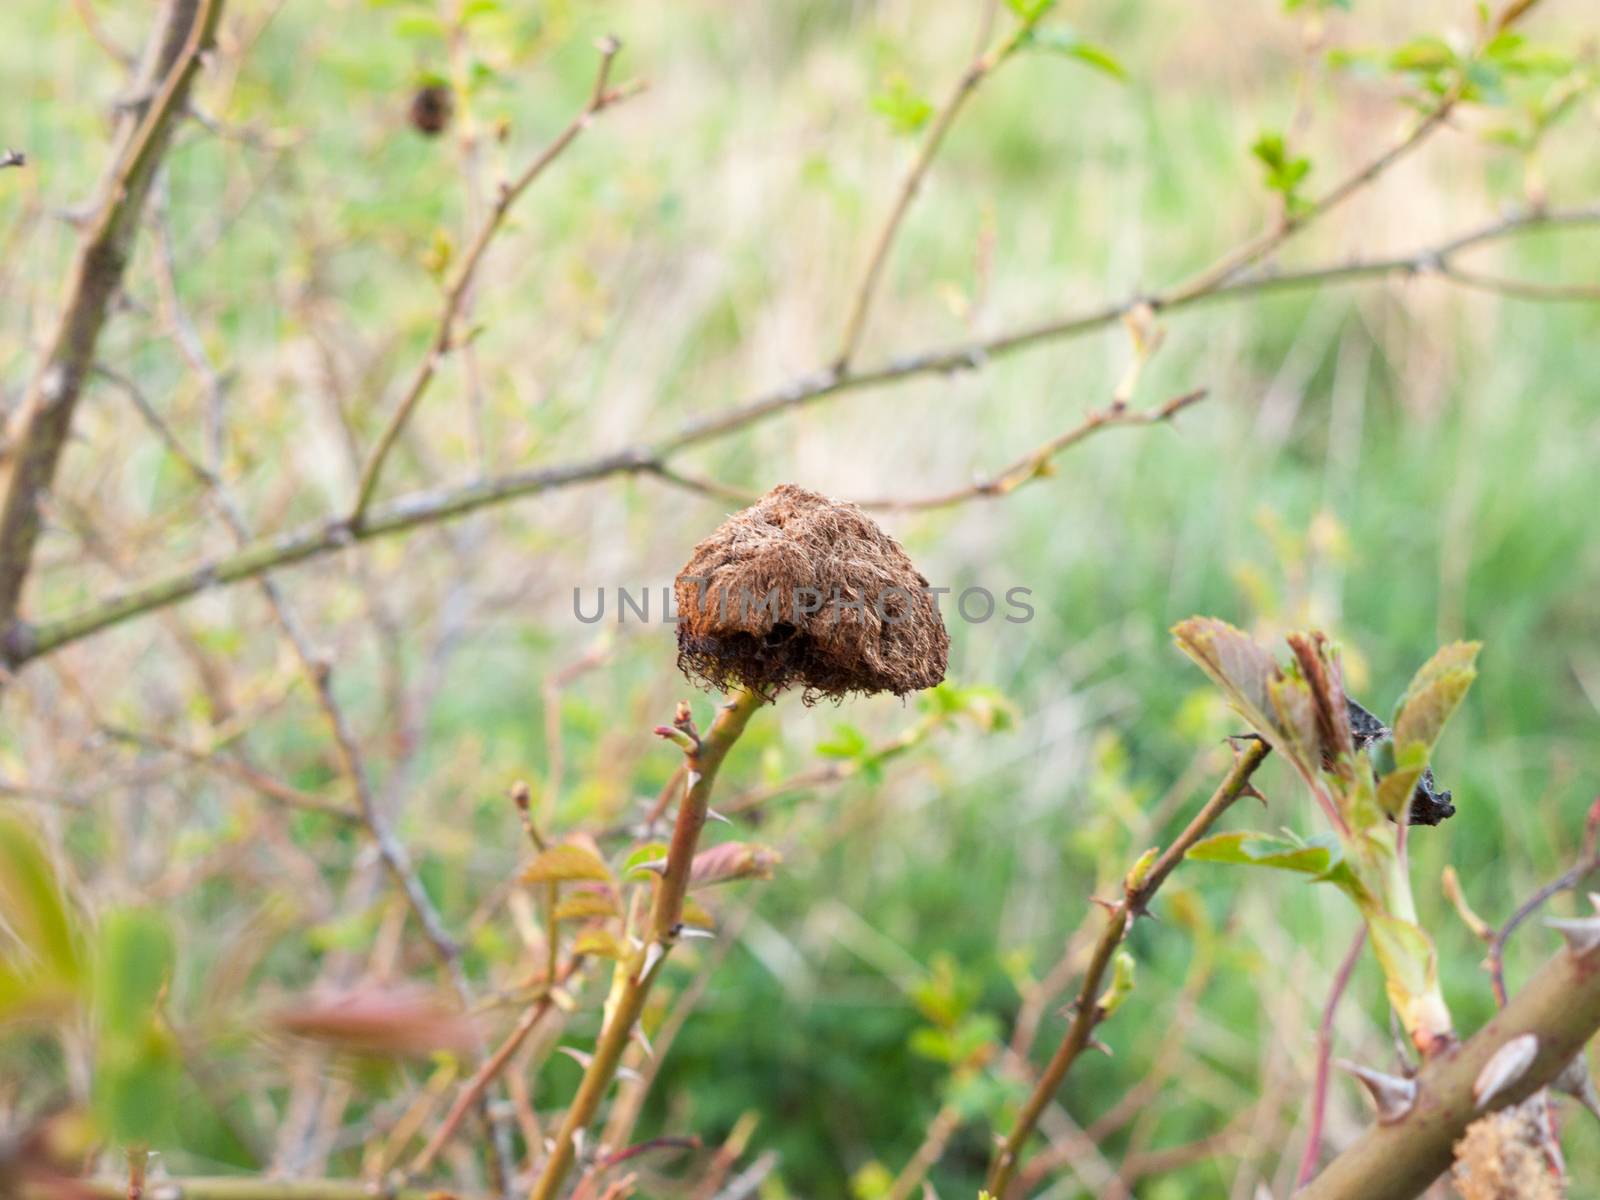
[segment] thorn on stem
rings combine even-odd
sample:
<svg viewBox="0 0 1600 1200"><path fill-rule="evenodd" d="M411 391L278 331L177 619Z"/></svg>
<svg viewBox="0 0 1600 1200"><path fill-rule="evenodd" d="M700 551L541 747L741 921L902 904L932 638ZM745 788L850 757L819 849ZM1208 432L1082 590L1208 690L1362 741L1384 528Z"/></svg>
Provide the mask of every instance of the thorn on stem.
<svg viewBox="0 0 1600 1200"><path fill-rule="evenodd" d="M1472 1092L1475 1108L1481 1111L1524 1076L1538 1054L1539 1042L1536 1034L1526 1033L1506 1041L1486 1062L1474 1081Z"/></svg>
<svg viewBox="0 0 1600 1200"><path fill-rule="evenodd" d="M1560 933L1566 944L1568 952L1576 958L1583 959L1600 950L1600 915L1579 919L1548 918L1544 924Z"/></svg>
<svg viewBox="0 0 1600 1200"><path fill-rule="evenodd" d="M1412 1079L1388 1075L1345 1060L1338 1060L1336 1065L1352 1075L1365 1087L1374 1103L1379 1124L1389 1124L1404 1118L1415 1105L1417 1094L1417 1083Z"/></svg>

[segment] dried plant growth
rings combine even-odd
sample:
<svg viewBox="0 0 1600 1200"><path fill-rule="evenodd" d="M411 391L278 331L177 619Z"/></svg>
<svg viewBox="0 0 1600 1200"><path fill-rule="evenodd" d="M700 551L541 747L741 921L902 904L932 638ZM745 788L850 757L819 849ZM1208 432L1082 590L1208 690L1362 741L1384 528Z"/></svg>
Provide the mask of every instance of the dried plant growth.
<svg viewBox="0 0 1600 1200"><path fill-rule="evenodd" d="M0 1196L5 1200L752 1200L756 1196L1080 1195L1409 1196L1451 1174L1463 1196L1578 1193L1600 1150L1564 1097L1600 1111L1581 1051L1600 1023L1600 917L1572 913L1600 866L1600 800L1570 871L1551 861L1600 764L1584 731L1600 675L1584 645L1583 402L1600 377L1580 351L1599 288L1579 270L1600 221L1586 131L1600 76L1576 18L1521 0L1429 17L1314 0L1215 21L1181 3L902 5L605 6L621 38L595 37L598 8L461 0L295 5L276 0L6 0L0 20L25 151L0 149L0 412ZM1475 643L1447 644L1390 708L1358 705L1432 620L1442 637L1494 636L1497 674L1468 739L1438 747L1477 670ZM1173 630L1212 688L1154 638L1174 604L1224 603L1229 577L1244 600L1241 627L1275 631L1358 613L1373 622L1273 644L1206 617ZM1027 618L989 622L935 583L1032 595ZM1341 895L1282 905L1267 875L1242 888L1216 866L1272 867ZM1462 947L1488 950L1484 1024L1458 998ZM1428 926L1440 856L1463 931ZM1232 561L1255 513L1271 547L1267 569ZM617 606L591 619L565 601L598 588ZM1566 943L1540 971L1529 925ZM679 704L680 672L720 696Z"/></svg>
<svg viewBox="0 0 1600 1200"><path fill-rule="evenodd" d="M766 695L797 687L806 699L886 692L900 695L939 684L945 673L950 641L927 581L896 542L856 506L834 501L795 485L783 484L731 518L697 546L675 583L680 667L690 676L718 688L742 686Z"/></svg>

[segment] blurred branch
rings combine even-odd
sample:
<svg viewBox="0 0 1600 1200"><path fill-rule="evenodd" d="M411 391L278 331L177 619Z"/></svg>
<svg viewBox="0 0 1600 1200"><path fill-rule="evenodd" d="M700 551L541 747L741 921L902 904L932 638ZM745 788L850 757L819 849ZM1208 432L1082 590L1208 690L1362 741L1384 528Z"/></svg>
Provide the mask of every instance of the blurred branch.
<svg viewBox="0 0 1600 1200"><path fill-rule="evenodd" d="M1586 819L1584 836L1578 860L1574 866L1536 891L1516 909L1510 918L1490 936L1485 964L1491 976L1491 984L1498 1004L1503 1008L1508 1001L1504 975L1504 953L1507 942L1520 926L1550 899L1561 892L1579 887L1590 874L1600 870L1600 797L1592 804Z"/></svg>
<svg viewBox="0 0 1600 1200"><path fill-rule="evenodd" d="M1042 2L1006 37L976 56L965 70L951 94L932 119L931 125L912 164L902 181L894 203L874 241L864 273L854 293L839 351L832 366L838 375L847 372L860 343L876 288L897 234L941 146L968 99L994 70L1019 49L1052 5Z"/></svg>
<svg viewBox="0 0 1600 1200"><path fill-rule="evenodd" d="M437 1200L438 1191L419 1188L391 1188L369 1180L291 1179L242 1176L164 1178L146 1181L143 1200ZM129 1181L125 1178L93 1178L24 1184L20 1192L26 1200L55 1200L65 1191L90 1200L126 1200ZM476 1200L471 1195L453 1191L454 1200Z"/></svg>
<svg viewBox="0 0 1600 1200"><path fill-rule="evenodd" d="M914 1194L933 1167L941 1159L950 1140L962 1124L962 1111L952 1103L941 1107L928 1127L922 1142L892 1184L886 1195L886 1200L912 1200Z"/></svg>
<svg viewBox="0 0 1600 1200"><path fill-rule="evenodd" d="M1119 399L1104 409L1092 411L1077 425L1003 468L996 476L950 492L914 499L881 499L860 501L861 507L891 511L923 511L956 505L977 498L1002 498L1028 483L1053 473L1053 461L1060 453L1106 428L1147 426L1169 422L1180 412L1205 398L1208 390L1201 388L1179 395L1148 411L1134 411Z"/></svg>
<svg viewBox="0 0 1600 1200"><path fill-rule="evenodd" d="M94 11L92 0L72 0L73 7L89 36L111 59L124 67L130 67L133 62L133 56L123 47L107 34Z"/></svg>
<svg viewBox="0 0 1600 1200"><path fill-rule="evenodd" d="M224 0L169 0L152 33L138 89L155 93L149 105L131 109L124 117L111 164L99 188L96 210L79 237L62 311L22 403L8 422L6 444L8 471L0 513L0 626L9 626L16 617L41 527L41 505L47 500L112 299L119 290L145 202L204 51L212 42Z"/></svg>
<svg viewBox="0 0 1600 1200"><path fill-rule="evenodd" d="M1493 1018L1457 1050L1426 1060L1414 1080L1414 1100L1401 1116L1373 1126L1296 1196L1301 1200L1360 1200L1379 1195L1397 1200L1420 1195L1452 1163L1452 1146L1472 1122L1488 1113L1520 1102L1555 1080L1600 1027L1600 918L1589 918L1581 932L1569 932L1569 943ZM1484 1096L1478 1084L1492 1058L1512 1040L1530 1035L1535 1039L1533 1056L1509 1079L1498 1079L1494 1091Z"/></svg>
<svg viewBox="0 0 1600 1200"><path fill-rule="evenodd" d="M511 1032L463 1086L444 1119L432 1133L427 1142L407 1167L407 1174L414 1179L426 1172L455 1135L468 1112L478 1105L488 1086L504 1069L532 1032L555 1005L555 989L563 985L581 965L582 957L575 955L569 959L556 979L550 981L544 992L526 1008Z"/></svg>
<svg viewBox="0 0 1600 1200"><path fill-rule="evenodd" d="M1168 291L1166 306L1212 292L1246 268L1262 260L1298 232L1366 187L1422 144L1447 121L1460 100L1468 79L1464 75L1429 107L1403 137L1298 210L1285 209L1275 225L1226 254L1192 278ZM1513 0L1498 16L1492 26L1479 32L1479 49L1492 36L1508 29L1534 8L1540 0Z"/></svg>
<svg viewBox="0 0 1600 1200"><path fill-rule="evenodd" d="M489 213L462 258L449 285L433 339L398 406L380 435L378 441L361 474L356 501L348 520L354 530L363 526L388 456L446 356L453 347L455 321L467 297L477 269L514 204L602 111L638 93L643 86L637 82L613 89L609 85L610 70L622 43L608 36L597 43L601 58L591 95L582 110L515 179L503 184Z"/></svg>
<svg viewBox="0 0 1600 1200"><path fill-rule="evenodd" d="M3 637L4 662L14 668L73 641L220 586L246 580L368 540L450 520L482 508L620 475L660 475L675 454L824 398L923 376L981 368L991 359L1054 341L1083 335L1115 323L1145 304L1157 313L1273 292L1385 277L1430 274L1465 250L1533 229L1600 225L1599 205L1562 210L1528 210L1507 215L1434 246L1408 254L1286 272L1262 272L1228 281L1203 294L1138 296L1077 315L1021 328L994 337L900 357L869 370L844 374L830 370L806 376L716 416L689 421L667 437L585 460L524 470L456 486L417 491L369 509L358 524L346 517L334 517L252 543L233 554L208 560L54 620L37 623L14 622Z"/></svg>
<svg viewBox="0 0 1600 1200"><path fill-rule="evenodd" d="M1148 903L1191 848L1239 797L1249 793L1251 776L1271 751L1264 742L1254 741L1236 753L1234 764L1214 793L1182 832L1139 878L1130 873L1125 882L1123 899L1109 906L1105 926L1086 970L1067 1032L992 1160L986 1188L1002 1200L1020 1164L1024 1148L1047 1105L1051 1102L1077 1058L1091 1043L1092 1032L1104 1015L1101 1009L1101 985L1117 951L1135 919L1146 911Z"/></svg>
<svg viewBox="0 0 1600 1200"><path fill-rule="evenodd" d="M679 936L692 864L707 814L712 787L724 759L756 711L766 702L758 692L738 691L725 702L703 738L697 734L683 704L672 729L661 727L660 732L686 735L686 787L643 939L643 945L617 964L618 979L607 1007L605 1023L576 1095L567 1110L531 1196L531 1200L555 1200L578 1155L579 1144L611 1084L661 966Z"/></svg>
<svg viewBox="0 0 1600 1200"><path fill-rule="evenodd" d="M1366 942L1366 925L1361 924L1336 973L1319 1023L1316 1046L1316 1063L1306 1144L1296 1177L1296 1187L1303 1187L1314 1174L1320 1153L1329 1081L1329 1072L1336 1012Z"/></svg>
<svg viewBox="0 0 1600 1200"><path fill-rule="evenodd" d="M192 747L158 734L142 732L112 725L101 726L107 736L139 746L161 750L241 783L267 798L290 808L332 816L344 822L360 822L360 815L348 806L301 790L245 763L231 759L217 751Z"/></svg>
<svg viewBox="0 0 1600 1200"><path fill-rule="evenodd" d="M1204 399L1208 390L1201 388L1184 393L1149 411L1133 411L1120 399L1103 409L1091 411L1078 424L1001 469L995 476L955 490L926 497L906 499L884 498L854 500L862 508L883 511L924 511L954 506L977 498L1002 498L1025 484L1053 473L1053 459L1067 449L1105 428L1152 425L1167 422L1184 409ZM758 499L758 494L695 476L661 463L650 468L651 473L666 482L695 493L748 505Z"/></svg>

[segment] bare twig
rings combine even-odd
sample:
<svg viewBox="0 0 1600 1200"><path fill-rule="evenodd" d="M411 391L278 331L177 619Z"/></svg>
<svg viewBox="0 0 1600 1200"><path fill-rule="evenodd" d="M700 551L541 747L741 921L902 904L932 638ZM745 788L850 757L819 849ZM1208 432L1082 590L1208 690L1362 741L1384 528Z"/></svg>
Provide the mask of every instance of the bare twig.
<svg viewBox="0 0 1600 1200"><path fill-rule="evenodd" d="M504 1069L529 1036L554 1006L554 989L566 982L581 964L581 956L574 956L540 996L526 1008L511 1032L463 1086L445 1117L407 1167L408 1174L414 1178L424 1174L454 1137L467 1114L477 1106L488 1086Z"/></svg>
<svg viewBox="0 0 1600 1200"><path fill-rule="evenodd" d="M1049 6L1041 5L1011 33L975 57L965 70L947 100L933 116L927 134L900 185L894 203L874 239L866 267L853 295L839 350L833 364L833 372L839 376L848 372L864 332L872 300L897 234L946 137L969 98L995 69L1013 55L1030 35Z"/></svg>
<svg viewBox="0 0 1600 1200"><path fill-rule="evenodd" d="M1306 1146L1297 1172L1296 1187L1303 1187L1314 1175L1320 1152L1327 1097L1335 1014L1366 942L1366 927L1363 923L1359 928L1336 973L1319 1023L1316 1047L1316 1065Z"/></svg>
<svg viewBox="0 0 1600 1200"><path fill-rule="evenodd" d="M1050 474L1055 458L1064 451L1106 428L1147 426L1169 422L1180 412L1206 398L1207 389L1196 389L1174 397L1157 407L1146 411L1136 411L1119 402L1089 413L1076 425L1003 468L995 476L952 491L914 499L870 499L859 501L862 507L890 511L923 511L956 505L977 498L1001 498L1029 483Z"/></svg>
<svg viewBox="0 0 1600 1200"><path fill-rule="evenodd" d="M1092 1033L1102 1016L1100 1006L1102 982L1134 919L1145 911L1151 898L1192 847L1227 809L1249 789L1251 776L1270 751L1262 741L1254 741L1236 753L1235 763L1220 785L1184 830L1139 879L1128 878L1122 899L1110 906L1103 931L1086 970L1069 1028L990 1164L987 1189L1002 1200L1020 1164L1026 1142L1075 1061L1090 1042Z"/></svg>
<svg viewBox="0 0 1600 1200"><path fill-rule="evenodd" d="M1600 870L1600 797L1596 797L1587 815L1583 840L1577 862L1569 869L1537 890L1515 910L1510 918L1490 936L1485 966L1490 975L1492 987L1498 1004L1503 1008L1508 1001L1504 975L1504 955L1506 944L1519 927L1550 899L1561 892L1576 888L1591 874Z"/></svg>
<svg viewBox="0 0 1600 1200"><path fill-rule="evenodd" d="M415 372L395 412L391 415L362 471L356 500L349 516L350 527L359 529L364 523L378 485L386 460L453 344L455 321L467 298L478 267L514 204L600 113L641 90L637 83L613 89L608 83L612 64L622 45L609 36L598 43L601 59L591 94L584 107L516 178L502 185L494 204L463 256L446 291L445 300L431 344Z"/></svg>
<svg viewBox="0 0 1600 1200"><path fill-rule="evenodd" d="M1077 315L1024 327L990 338L903 356L871 369L840 375L830 370L805 376L714 417L692 420L664 438L572 463L528 469L456 486L418 491L369 509L358 526L345 517L332 517L256 542L233 554L208 560L62 617L36 624L13 622L0 639L0 657L13 668L76 640L204 592L347 548L353 544L454 519L486 507L621 475L656 474L676 454L829 396L900 382L914 377L980 368L993 358L1104 328L1146 303L1155 312L1308 287L1437 272L1438 264L1465 250L1528 230L1600 224L1600 205L1566 210L1528 211L1502 217L1442 243L1413 253L1282 273L1261 273L1235 279L1208 292L1177 299L1162 296L1138 296Z"/></svg>
<svg viewBox="0 0 1600 1200"><path fill-rule="evenodd" d="M0 625L8 625L15 619L41 527L41 504L47 499L113 296L117 293L148 193L205 50L212 41L224 0L168 0L162 19L154 29L139 85L155 94L149 105L126 114L109 170L101 183L96 210L80 236L60 317L24 399L8 423L9 466L0 513Z"/></svg>

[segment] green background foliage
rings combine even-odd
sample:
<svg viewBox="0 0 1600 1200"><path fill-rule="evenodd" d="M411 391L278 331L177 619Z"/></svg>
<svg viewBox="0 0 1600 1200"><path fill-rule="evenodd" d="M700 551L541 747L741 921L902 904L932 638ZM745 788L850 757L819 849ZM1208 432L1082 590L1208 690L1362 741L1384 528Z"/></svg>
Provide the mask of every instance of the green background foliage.
<svg viewBox="0 0 1600 1200"><path fill-rule="evenodd" d="M1054 474L1001 499L885 522L937 585L1032 589L1030 623L952 621L951 688L933 697L761 714L722 772L728 794L836 762L847 777L773 800L744 833L784 849L777 877L717 897L740 932L666 1061L641 1133L695 1131L713 1145L749 1110L761 1115L750 1150L780 1153L770 1195L872 1195L912 1154L942 1103L967 1117L932 1177L942 1196L970 1195L1020 1093L969 1058L1011 1030L1024 994L1099 928L1089 901L1183 824L1227 764L1219 738L1240 728L1165 635L1177 618L1211 612L1268 637L1314 625L1342 640L1351 692L1382 715L1437 644L1482 640L1478 679L1435 758L1459 814L1412 837L1415 893L1459 1027L1472 1030L1493 1010L1478 946L1438 889L1447 863L1491 922L1571 859L1600 776L1600 539L1596 539L1600 304L1535 304L1414 277L1272 295L1173 314L1134 404L1210 387L1173 428L1112 431L1068 452ZM469 3L467 51L452 59L439 8L410 0L230 4L229 36L251 36L249 55L199 92L223 133L187 125L164 184L180 297L227 382L224 469L261 530L283 529L348 503L353 484L337 414L369 445L433 328L440 272L463 243L463 165L452 135L428 141L405 124L412 89L435 76L467 83L481 180L521 164L585 99L599 33L616 32L649 92L600 120L518 210L476 298L477 399L453 360L391 469L390 491L593 453L670 429L828 361L869 242L927 119L968 60L977 26L966 5ZM273 1151L289 1085L255 1018L346 956L360 962L397 916L382 889L355 890L362 839L333 817L271 808L238 779L106 733L116 727L238 750L304 792L344 797L325 735L251 588L184 607L192 644L230 671L226 712L170 628L146 618L29 667L0 734L3 800L42 833L93 938L104 1112L111 1128L160 1145L173 1172L257 1168ZM1473 16L1459 6L1209 6L1160 2L1073 6L1070 29L988 81L952 132L891 258L862 358L961 341L1182 278L1389 143L1436 79ZM504 987L529 966L512 915L485 900L525 855L506 786L524 776L557 830L628 819L675 765L648 733L683 693L668 626L615 624L615 588L661 587L730 505L639 478L563 492L288 572L429 891L466 943L472 977ZM1338 896L1292 876L1194 862L1179 871L1129 941L1137 981L1060 1097L1073 1122L1088 1127L1158 1066L1167 1082L1099 1151L1107 1161L1232 1130L1215 1153L1140 1184L1152 1200L1285 1190L1301 1149L1315 1020L1357 920ZM961 372L828 400L694 453L693 470L754 491L787 479L843 497L937 493L1011 461L1107 402L1132 353L1117 327ZM1555 91L1570 62L1540 74L1521 42L1482 68L1477 104L1423 152L1285 249L1285 266L1420 249L1536 192L1573 203L1600 195L1594 96ZM16 0L0 15L1 139L29 152L29 169L0 174L0 352L9 400L26 377L72 245L59 213L90 194L120 77L63 3ZM92 389L30 611L56 613L227 546L191 480L104 380ZM206 400L163 327L148 237L100 354L198 446ZM0 1037L0 1113L22 1115L83 1079L85 1027L62 1039L31 1023ZM353 1175L364 1141L428 1077L425 1063L362 1072L319 1165ZM1515 277L1595 281L1593 231L1529 234L1480 260ZM1286 767L1270 763L1225 830L1317 836L1322 820ZM1381 976L1367 956L1337 1024L1339 1054L1378 1064L1392 1054ZM1567 55L1593 24L1581 3L1549 3L1528 40ZM1600 1131L1574 1119L1565 1142L1575 1177L1600 1174ZM1336 1081L1328 1136L1346 1140L1367 1120L1355 1088ZM557 1054L533 1080L541 1109L569 1096L579 1069ZM95 4L110 37L136 45L147 4ZM1555 942L1532 927L1512 946L1513 985ZM603 986L586 991L563 1042L591 1044ZM949 716L900 756L875 750L942 705ZM573 588L613 593L604 623L574 620ZM605 661L556 692L543 683L598 646ZM699 946L665 968L676 992L711 951ZM1305 22L1324 27L1335 61L1303 54ZM1037 1055L1055 1043L1064 996L1044 1009ZM1095 1194L1066 1173L1052 1196Z"/></svg>

